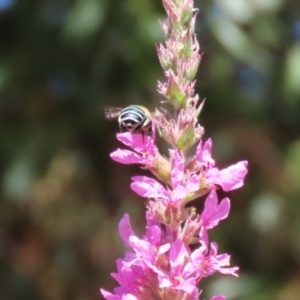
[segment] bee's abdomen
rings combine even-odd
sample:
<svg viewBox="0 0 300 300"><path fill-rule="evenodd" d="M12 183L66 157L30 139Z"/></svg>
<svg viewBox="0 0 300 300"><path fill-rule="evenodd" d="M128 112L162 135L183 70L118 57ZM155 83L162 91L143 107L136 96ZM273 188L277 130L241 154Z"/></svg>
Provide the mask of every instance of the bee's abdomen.
<svg viewBox="0 0 300 300"><path fill-rule="evenodd" d="M121 112L118 119L121 129L121 130L126 131L124 130L132 131L136 131L140 130L147 117L146 116L144 111L138 107L134 106L131 106L124 108Z"/></svg>

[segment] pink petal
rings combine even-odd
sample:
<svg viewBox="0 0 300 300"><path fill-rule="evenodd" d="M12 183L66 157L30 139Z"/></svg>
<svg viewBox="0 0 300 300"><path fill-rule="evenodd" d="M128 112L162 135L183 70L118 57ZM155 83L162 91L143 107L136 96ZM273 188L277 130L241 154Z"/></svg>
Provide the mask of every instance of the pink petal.
<svg viewBox="0 0 300 300"><path fill-rule="evenodd" d="M243 182L248 170L247 169L248 162L246 161L242 161L238 163L220 171L219 174L219 183L218 183L222 188L224 191L228 191L239 188L243 185Z"/></svg>
<svg viewBox="0 0 300 300"><path fill-rule="evenodd" d="M160 224L156 219L151 213L148 209L146 212L146 226L149 227L153 226L157 225L155 226L160 226Z"/></svg>
<svg viewBox="0 0 300 300"><path fill-rule="evenodd" d="M133 248L139 258L140 257L145 263L150 264L152 264L154 261L155 257L153 249L150 244L146 241L141 239L139 239L135 236L131 236L130 239L130 244L132 248Z"/></svg>
<svg viewBox="0 0 300 300"><path fill-rule="evenodd" d="M143 161L143 160L142 156L136 153L129 150L121 149L117 149L117 150L111 153L110 156L113 160L120 163L127 164L142 163Z"/></svg>
<svg viewBox="0 0 300 300"><path fill-rule="evenodd" d="M139 153L152 152L156 147L154 144L154 140L150 136L139 134L133 134L129 132L124 132L126 133L121 133L117 134L117 139L127 146Z"/></svg>
<svg viewBox="0 0 300 300"><path fill-rule="evenodd" d="M165 288L169 287L173 285L169 278L161 275L159 273L158 277L159 285L160 288Z"/></svg>
<svg viewBox="0 0 300 300"><path fill-rule="evenodd" d="M202 152L202 157L205 162L207 162L207 163L209 167L213 167L215 165L215 161L213 160L211 155L212 151L212 140L209 138L204 144Z"/></svg>
<svg viewBox="0 0 300 300"><path fill-rule="evenodd" d="M192 263L200 268L201 268L200 261L201 263L201 259L205 257L206 252L207 248L204 246L200 247L196 249L191 253L190 258Z"/></svg>
<svg viewBox="0 0 300 300"><path fill-rule="evenodd" d="M204 226L201 226L199 234L200 242L201 244L206 246L207 249L208 246L208 236L207 231Z"/></svg>
<svg viewBox="0 0 300 300"><path fill-rule="evenodd" d="M216 168L213 168L209 169L206 173L206 179L208 183L209 184L213 186L217 184L219 184L220 181L219 178L220 177L219 174L220 173L218 169Z"/></svg>
<svg viewBox="0 0 300 300"><path fill-rule="evenodd" d="M218 205L218 199L217 194L215 190L212 190L206 199L204 209L201 215L201 218L203 225L206 229L210 229L218 225L219 221L226 218L228 216L230 208L230 202L228 198L224 198Z"/></svg>
<svg viewBox="0 0 300 300"><path fill-rule="evenodd" d="M198 145L196 151L196 155L199 162L203 164L209 168L211 168L215 165L215 161L213 160L211 156L212 148L212 140L210 139L208 139L204 144L202 148L202 140Z"/></svg>
<svg viewBox="0 0 300 300"><path fill-rule="evenodd" d="M195 174L193 174L189 179L186 185L186 188L189 193L192 192L198 191L200 187L200 179L199 175Z"/></svg>
<svg viewBox="0 0 300 300"><path fill-rule="evenodd" d="M173 188L175 188L178 186L182 184L184 173L184 162L182 157L179 152L179 151L174 150L170 150L170 157L172 158L172 162L171 179Z"/></svg>
<svg viewBox="0 0 300 300"><path fill-rule="evenodd" d="M183 242L178 238L171 246L169 257L170 259L170 263L173 275L176 276L180 275L186 258L187 258L187 251Z"/></svg>
<svg viewBox="0 0 300 300"><path fill-rule="evenodd" d="M177 205L178 206L180 205L183 200L185 200L188 194L188 190L184 187L182 186L178 186L177 188L172 191L171 196L172 203Z"/></svg>
<svg viewBox="0 0 300 300"><path fill-rule="evenodd" d="M193 277L186 279L180 284L176 287L176 290L182 290L189 294L193 292L196 287L196 279Z"/></svg>
<svg viewBox="0 0 300 300"><path fill-rule="evenodd" d="M166 243L168 244L165 244L159 247L157 254L158 255L160 255L166 253L170 248L170 243Z"/></svg>
<svg viewBox="0 0 300 300"><path fill-rule="evenodd" d="M161 230L159 226L153 225L155 226L148 227L146 228L146 232L145 236L146 240L154 246L158 245L160 243L162 234Z"/></svg>
<svg viewBox="0 0 300 300"><path fill-rule="evenodd" d="M197 270L196 269L196 265L193 263L192 259L189 260L191 261L187 263L184 267L182 271L182 277L185 278L192 277L190 276L195 275ZM199 264L197 267L200 268L202 267Z"/></svg>
<svg viewBox="0 0 300 300"><path fill-rule="evenodd" d="M163 186L155 180L151 178L144 176L136 176L132 177L133 182L131 184L131 189L139 195L146 198L162 198L167 199L167 192Z"/></svg>
<svg viewBox="0 0 300 300"><path fill-rule="evenodd" d="M122 296L122 300L139 300L137 297L131 294L127 294Z"/></svg>
<svg viewBox="0 0 300 300"><path fill-rule="evenodd" d="M200 140L196 148L196 155L199 161L201 161L202 155L202 140Z"/></svg>
<svg viewBox="0 0 300 300"><path fill-rule="evenodd" d="M103 296L106 300L120 300L122 299L120 295L115 295L111 293L104 290L105 289L100 289L100 291Z"/></svg>
<svg viewBox="0 0 300 300"><path fill-rule="evenodd" d="M122 239L123 239L128 245L130 236L135 235L134 231L132 229L130 222L130 218L128 214L125 214L121 220L120 219L119 226L119 233Z"/></svg>
<svg viewBox="0 0 300 300"><path fill-rule="evenodd" d="M209 254L212 267L214 270L224 274L232 275L238 277L238 274L235 273L240 269L237 267L233 267L229 268L228 266L230 265L230 255L229 255L225 253L217 255L218 247L218 245L214 242L212 242L211 245L210 254Z"/></svg>
<svg viewBox="0 0 300 300"><path fill-rule="evenodd" d="M240 276L236 273L239 269L238 267L226 268L223 267L223 268L218 269L217 271L222 274L236 276L234 277L238 277Z"/></svg>
<svg viewBox="0 0 300 300"><path fill-rule="evenodd" d="M127 289L131 290L135 286L136 282L135 274L134 274L132 265L134 261L135 260L128 261L128 262L123 259L117 259L116 261L117 265L118 273L111 273L111 275L120 285L121 286L113 290L117 294L118 292L122 293L123 291Z"/></svg>

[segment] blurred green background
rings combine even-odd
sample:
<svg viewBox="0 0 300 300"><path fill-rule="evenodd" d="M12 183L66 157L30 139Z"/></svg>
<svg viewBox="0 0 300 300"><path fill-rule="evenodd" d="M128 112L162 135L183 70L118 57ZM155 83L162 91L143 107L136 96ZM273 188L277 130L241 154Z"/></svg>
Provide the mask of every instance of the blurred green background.
<svg viewBox="0 0 300 300"><path fill-rule="evenodd" d="M165 17L161 2L157 0L25 0L0 0L0 291L0 300L82 300L101 299L99 287L112 288L117 285L108 273L115 271L115 259L126 252L117 232L118 221L125 212L130 213L134 227L138 233L143 233L145 203L129 189L130 176L143 172L138 167L120 165L110 160L109 153L120 146L115 139L118 123L105 120L103 113L104 105L123 106L136 103L153 109L163 99L156 93L156 80L164 78L156 55L155 44L163 39L157 20ZM204 54L197 77L197 92L208 100L199 120L206 130L205 138L212 137L214 141L214 155L220 167L245 159L249 160L249 174L244 188L228 194L232 201L231 216L209 235L220 244L221 251L231 253L234 265L239 265L241 270L239 279L217 275L201 283L206 296L221 292L229 299L257 300L299 300L300 290L300 0L198 0L194 2L200 11L195 27ZM192 203L201 211L203 198Z"/></svg>

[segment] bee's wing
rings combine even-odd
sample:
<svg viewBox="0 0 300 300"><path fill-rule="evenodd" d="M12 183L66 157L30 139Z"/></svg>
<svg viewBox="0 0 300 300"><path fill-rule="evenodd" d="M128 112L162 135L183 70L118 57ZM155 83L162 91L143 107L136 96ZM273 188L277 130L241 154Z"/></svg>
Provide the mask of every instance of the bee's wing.
<svg viewBox="0 0 300 300"><path fill-rule="evenodd" d="M122 108L116 107L111 107L109 106L104 108L104 111L106 118L110 119L117 118L119 117L120 113L122 110Z"/></svg>

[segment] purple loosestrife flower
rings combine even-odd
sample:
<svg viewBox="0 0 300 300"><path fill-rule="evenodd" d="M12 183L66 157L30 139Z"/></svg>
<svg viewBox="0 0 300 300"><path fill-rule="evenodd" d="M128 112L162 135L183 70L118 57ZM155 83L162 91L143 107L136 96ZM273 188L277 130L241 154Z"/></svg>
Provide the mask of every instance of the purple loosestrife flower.
<svg viewBox="0 0 300 300"><path fill-rule="evenodd" d="M161 180L166 183L172 184L173 188L172 194L185 199L183 204L205 194L219 185L225 191L230 191L238 188L242 186L245 177L247 173L247 161L242 161L236 164L222 170L218 170L215 166L215 162L211 156L212 144L211 140L206 141L202 148L202 140L198 145L195 156L187 166L188 172L185 172L184 165L184 158L180 151L170 150L171 163L160 155L152 137L146 137L144 144L140 135L133 135L129 133L117 134L117 138L127 146L131 147L134 151L123 149L118 149L111 154L112 159L123 164L133 164L137 163L148 169ZM133 178L135 184L131 186L139 195L143 196L135 189L140 185L149 190L156 180L145 177L137 177ZM149 193L147 198L154 198ZM156 187L161 184L156 181Z"/></svg>
<svg viewBox="0 0 300 300"><path fill-rule="evenodd" d="M128 249L123 259L117 259L117 272L110 274L120 285L111 292L100 289L106 300L195 300L202 299L201 280L218 272L223 274L237 276L238 267L230 267L230 257L227 253L219 254L217 242L210 242L208 232L229 216L230 201L227 197L219 201L216 190L221 189L226 192L239 188L243 185L247 170L247 161L241 161L224 169L218 169L212 155L212 140L203 141L204 128L197 122L204 103L199 104L198 97L194 91L196 71L200 62L199 46L194 31L196 12L192 0L162 0L167 14L167 20L161 22L161 27L166 36L166 42L157 46L158 56L166 77L165 82L158 82L158 91L173 107L172 114L157 110L153 114L153 123L163 138L170 146L168 157L161 155L155 141L155 137L127 132L117 134L117 139L127 147L127 149L118 149L110 154L112 159L123 164L138 164L152 173L152 177L136 175L132 178L131 189L137 194L146 199L146 230L142 237L137 236L131 226L129 216L126 214L119 223L119 232ZM185 204L207 194L202 212L197 213L194 207L187 208ZM226 300L223 295L216 295L209 300ZM193 145L196 149L194 155L186 155Z"/></svg>
<svg viewBox="0 0 300 300"><path fill-rule="evenodd" d="M211 155L212 149L212 143L211 139L207 139L202 148L202 142L201 140L196 149L196 154L194 158L190 161L188 168L192 173L196 172L202 174L200 181L201 188L205 190L210 190L216 187L216 186L220 186L224 191L230 191L238 188L243 185L244 179L247 173L247 169L248 161L242 161L236 164L224 169L220 170L215 167L215 162ZM195 197L199 197L201 195L196 194Z"/></svg>
<svg viewBox="0 0 300 300"><path fill-rule="evenodd" d="M117 273L112 273L112 275L119 283L120 287L115 289L113 294L101 289L103 296L108 299L199 299L199 290L196 285L200 279L208 276L216 272L227 274L236 275L237 268L227 268L229 261L229 256L226 254L217 254L217 245L214 243L209 244L203 228L201 232L201 246L192 252L188 246L179 237L171 243L164 239L164 235L159 223L155 222L148 213L146 233L142 239L137 237L131 227L129 216L125 214L119 225L119 231L122 238L131 250L127 252L124 259L117 259Z"/></svg>
<svg viewBox="0 0 300 300"><path fill-rule="evenodd" d="M170 164L164 157L160 155L153 138L149 136L144 136L140 134L132 134L128 132L117 134L117 139L127 146L133 150L122 149L118 149L110 154L111 158L116 161L125 164L141 164L144 168L148 169L161 180L164 182L169 183L170 181L169 175L170 171Z"/></svg>

